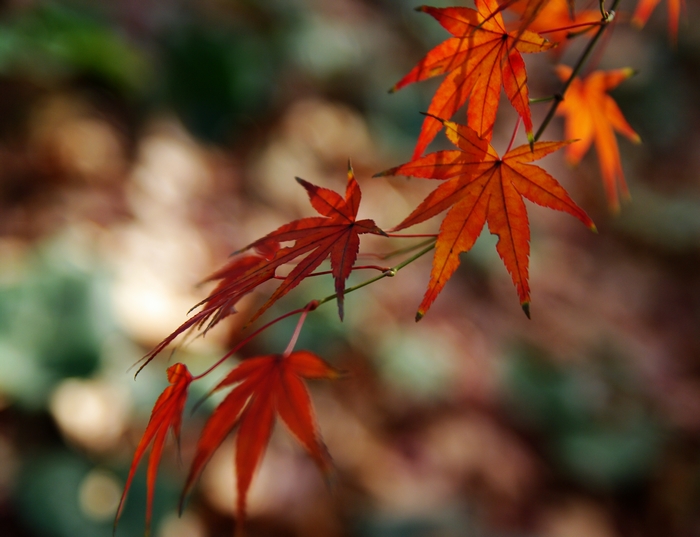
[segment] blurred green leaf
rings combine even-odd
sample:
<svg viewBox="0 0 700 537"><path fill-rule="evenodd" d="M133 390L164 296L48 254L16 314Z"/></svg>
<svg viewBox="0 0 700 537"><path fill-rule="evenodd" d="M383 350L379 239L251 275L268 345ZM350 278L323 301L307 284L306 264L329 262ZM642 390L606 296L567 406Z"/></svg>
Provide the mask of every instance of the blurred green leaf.
<svg viewBox="0 0 700 537"><path fill-rule="evenodd" d="M230 32L214 31L196 26L174 29L166 40L165 82L168 102L173 106L189 129L196 135L206 140L218 142L226 141L236 130L255 122L267 103L275 86L272 53L268 44L263 38L250 31L240 28Z"/></svg>
<svg viewBox="0 0 700 537"><path fill-rule="evenodd" d="M139 49L130 43L114 29L83 12L76 11L57 4L46 4L26 12L0 27L0 73L7 75L17 70L39 79L62 77L83 73L100 77L122 90L135 91L144 89L150 76L148 63Z"/></svg>

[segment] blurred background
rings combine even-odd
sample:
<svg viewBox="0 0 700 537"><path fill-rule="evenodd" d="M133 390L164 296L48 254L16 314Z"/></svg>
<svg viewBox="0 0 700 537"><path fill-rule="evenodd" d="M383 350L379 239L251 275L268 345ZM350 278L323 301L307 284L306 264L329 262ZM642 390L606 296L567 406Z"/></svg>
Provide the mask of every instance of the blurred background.
<svg viewBox="0 0 700 537"><path fill-rule="evenodd" d="M196 284L227 260L230 253L290 220L315 214L293 176L342 191L349 157L364 193L360 214L386 229L400 222L433 186L428 181L370 176L408 160L437 81L424 82L389 96L387 90L447 34L431 17L413 12L419 0L124 0L115 2L6 0L0 2L0 533L4 537L108 537L129 465L156 398L166 385L165 368L177 359L199 374L230 347L243 320L270 295L270 287L245 297L237 314L203 338L193 338L155 360L134 380L131 365L174 329L209 289ZM572 171L557 154L542 162L599 225L595 236L568 215L530 206L532 321L526 320L490 235L485 232L420 324L412 320L428 281L430 256L346 299L346 320L341 324L331 303L310 315L297 347L310 349L351 374L339 381L310 383L319 424L338 471L331 491L309 458L282 427L277 428L251 490L248 535L353 537L516 536L567 537L700 536L700 37L698 5L690 1L676 47L669 44L665 1L642 32L625 24L636 2L623 2L616 29L592 62L599 68L632 67L640 71L613 94L645 145L619 144L633 199L616 218L608 214L594 150ZM228 440L210 463L182 518L177 518L177 500L197 437L215 398L194 413L186 409L180 461L173 443L165 451L156 491L153 528L155 537L218 537L233 533L233 446ZM531 97L551 95L560 87L552 68L557 61L573 62L583 46L575 41L563 52L527 57ZM142 467L131 490L117 536L143 535L146 474ZM312 278L265 315L268 319L333 292L330 278ZM240 357L283 350L295 321L276 325L245 348ZM503 102L492 144L503 153L515 123L515 112ZM382 253L413 242L363 240L362 253ZM198 400L226 371L226 367L193 386L191 400ZM561 139L562 119L556 118L543 138ZM549 105L532 106L537 127ZM435 233L439 218L421 228ZM441 135L433 147L448 147Z"/></svg>

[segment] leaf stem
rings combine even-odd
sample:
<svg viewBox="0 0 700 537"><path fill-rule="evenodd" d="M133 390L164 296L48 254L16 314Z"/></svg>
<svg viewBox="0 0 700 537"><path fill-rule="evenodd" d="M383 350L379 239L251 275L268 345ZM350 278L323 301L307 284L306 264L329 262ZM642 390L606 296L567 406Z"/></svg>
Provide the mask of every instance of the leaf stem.
<svg viewBox="0 0 700 537"><path fill-rule="evenodd" d="M534 136L535 141L539 140L547 127L553 118L559 105L564 99L564 95L573 81L580 72L598 41L614 17L615 10L618 5L620 0L613 0L611 8L609 12L605 10L604 4L604 0L601 0L600 5L601 13L603 17L600 23L600 26L595 34L591 39L573 68L570 76L565 83L560 93L556 94L549 110L545 118Z"/></svg>
<svg viewBox="0 0 700 537"><path fill-rule="evenodd" d="M408 253L418 249L434 241L437 235L431 235L431 238L425 241L422 241L414 245L398 249L385 254L360 254L360 256L373 258L383 260L387 260L398 255Z"/></svg>
<svg viewBox="0 0 700 537"><path fill-rule="evenodd" d="M388 237L395 238L427 238L425 237L436 238L438 234L404 234L390 233L386 233L387 238Z"/></svg>
<svg viewBox="0 0 700 537"><path fill-rule="evenodd" d="M556 98L555 94L550 96L537 98L530 98L529 101L530 104L535 104L549 102L555 99Z"/></svg>
<svg viewBox="0 0 700 537"><path fill-rule="evenodd" d="M395 276L397 272L418 259L430 251L435 247L435 241L432 239L430 245L415 254L397 265L388 269L381 274L366 281L351 287L345 289L344 294L346 295L373 283L386 277L391 277ZM318 306L319 306L337 298L339 294L335 293L318 301Z"/></svg>
<svg viewBox="0 0 700 537"><path fill-rule="evenodd" d="M282 356L285 358L289 356L293 350L296 344L301 331L301 329L308 314L310 310L311 311L317 307L315 304L313 308L309 306L314 303L312 302L304 308L302 312L294 332L291 339Z"/></svg>
<svg viewBox="0 0 700 537"><path fill-rule="evenodd" d="M553 29L545 30L537 32L537 33L542 34L566 31L578 28L587 27L591 27L600 26L606 24L606 23L602 21L594 22L579 23L571 25Z"/></svg>
<svg viewBox="0 0 700 537"><path fill-rule="evenodd" d="M193 381L203 378L205 376L215 369L249 342L256 336L269 327L291 316L301 313L310 311L316 307L310 307L313 302L301 308L288 312L281 316L267 323L250 334L236 345L216 362L201 374L193 377Z"/></svg>
<svg viewBox="0 0 700 537"><path fill-rule="evenodd" d="M521 122L521 118L522 117L518 116L514 130L505 153L509 153L511 149L517 134Z"/></svg>
<svg viewBox="0 0 700 537"><path fill-rule="evenodd" d="M352 269L353 271L358 270L376 270L382 272L388 269L387 267L376 265L364 265L360 266L353 266ZM310 274L305 277L311 277L318 276L329 275L333 273L330 269L325 271L321 271ZM288 277L286 276L275 276L274 279L279 280L284 280Z"/></svg>

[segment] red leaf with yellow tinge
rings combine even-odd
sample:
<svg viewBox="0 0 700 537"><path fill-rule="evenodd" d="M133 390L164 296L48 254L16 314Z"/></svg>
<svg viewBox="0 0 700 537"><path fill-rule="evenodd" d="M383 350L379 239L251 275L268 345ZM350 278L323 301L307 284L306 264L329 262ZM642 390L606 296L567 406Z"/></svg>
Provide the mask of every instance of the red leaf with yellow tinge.
<svg viewBox="0 0 700 537"><path fill-rule="evenodd" d="M414 161L386 171L378 175L401 175L441 180L445 181L424 200L395 230L404 229L424 221L448 209L439 231L429 285L417 313L416 320L421 319L459 265L459 254L471 249L486 222L491 233L498 235L497 250L513 280L525 313L529 316L530 291L528 281L530 230L523 197L542 206L570 213L594 231L595 226L585 212L574 203L560 184L544 170L530 163L566 146L569 142L536 142L532 149L527 145L513 149L500 158L492 147L469 127L444 121L446 136L460 149L434 152Z"/></svg>
<svg viewBox="0 0 700 537"><path fill-rule="evenodd" d="M213 454L229 433L238 425L235 462L237 477L239 532L245 518L247 493L255 471L266 448L276 414L324 472L330 471L330 459L318 432L310 397L302 379L333 379L339 376L337 371L309 351L297 351L287 355L266 355L244 361L216 386L216 390L236 385L213 412L202 432L182 496L186 496Z"/></svg>
<svg viewBox="0 0 700 537"><path fill-rule="evenodd" d="M686 8L684 0L667 0L668 22L671 39L675 42L677 38L680 15L681 11ZM631 22L640 28L645 25L653 11L661 0L639 0Z"/></svg>
<svg viewBox="0 0 700 537"><path fill-rule="evenodd" d="M630 196L625 181L614 131L619 132L635 143L641 143L640 138L627 122L613 99L606 93L634 74L633 69L620 69L609 71L596 71L582 80L578 78L574 79L565 94L564 101L560 103L557 114L566 116L566 137L570 139L578 139L578 142L569 146L566 151L567 160L573 165L578 164L594 141L608 201L611 210L618 211L620 206L618 190L625 199ZM557 74L562 81L568 80L573 70L567 66L557 66Z"/></svg>
<svg viewBox="0 0 700 537"><path fill-rule="evenodd" d="M525 65L520 53L539 52L550 48L554 45L533 32L519 31L507 32L496 0L475 0L476 10L456 7L439 9L422 5L419 10L431 15L454 36L436 47L393 87L397 90L409 84L447 73L431 102L414 153L414 158L418 158L443 126L437 118L449 119L469 99L467 117L469 126L484 138L490 140L498 106L502 85L508 98L522 119L530 139L532 139L532 127Z"/></svg>
<svg viewBox="0 0 700 537"><path fill-rule="evenodd" d="M117 512L114 523L115 529L121 514L124 503L138 465L149 444L153 443L149 460L147 474L146 534L150 534L150 523L152 511L154 487L158 468L168 431L172 429L175 437L179 443L182 415L187 396L188 388L193 379L186 366L178 362L167 370L168 380L170 384L159 397L154 405L148 425L137 447Z"/></svg>

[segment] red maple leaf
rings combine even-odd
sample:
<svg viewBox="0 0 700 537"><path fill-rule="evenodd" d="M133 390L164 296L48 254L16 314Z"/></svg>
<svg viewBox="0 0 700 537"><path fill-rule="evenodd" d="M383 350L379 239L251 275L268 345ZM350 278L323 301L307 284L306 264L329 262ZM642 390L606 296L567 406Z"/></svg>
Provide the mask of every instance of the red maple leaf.
<svg viewBox="0 0 700 537"><path fill-rule="evenodd" d="M179 443L182 415L187 396L188 388L193 379L186 366L178 363L167 369L167 376L170 384L158 398L155 404L147 427L136 449L114 522L115 529L121 514L124 503L138 465L149 444L153 442L148 464L147 477L146 535L149 535L153 501L154 488L158 468L168 431L171 429Z"/></svg>
<svg viewBox="0 0 700 537"><path fill-rule="evenodd" d="M345 283L351 272L359 250L359 235L368 233L375 234L384 234L371 219L356 220L361 198L361 191L350 166L347 175L348 181L344 198L334 191L314 185L300 178L295 178L307 191L312 206L323 216L303 218L282 226L273 232L246 247L246 249L263 247L271 243L280 243L295 241L293 246L280 249L270 263L276 267L289 263L304 255L275 291L268 301L257 311L249 322L254 321L276 301L295 287L308 276L325 260L329 257L337 296L339 315L342 321L344 314L344 293Z"/></svg>
<svg viewBox="0 0 700 537"><path fill-rule="evenodd" d="M201 307L199 311L184 322L174 331L151 350L143 359L143 363L139 371L154 357L164 349L176 338L182 333L192 328L197 328L205 333L223 319L236 312L235 306L240 299L261 284L274 278L276 266L271 263L280 247L279 243L271 241L248 252L238 254L227 264L204 280L204 283L219 280L218 284L205 300L196 305L193 309Z"/></svg>
<svg viewBox="0 0 700 537"><path fill-rule="evenodd" d="M239 521L237 532L241 530L245 518L247 493L255 471L266 448L276 415L280 417L282 421L324 472L330 471L330 458L318 432L310 397L302 379L333 379L339 376L338 372L311 352L297 351L286 355L267 355L246 360L233 370L215 387L214 391L236 385L214 411L203 429L183 492L183 499L188 493L215 451L234 427L238 426L235 460L238 498L237 507Z"/></svg>
<svg viewBox="0 0 700 537"><path fill-rule="evenodd" d="M593 143L595 143L606 193L611 210L619 211L619 201L618 188L624 198L628 198L629 194L621 165L619 151L614 131L619 132L635 143L641 142L638 135L626 121L614 100L606 93L634 74L633 69L620 69L609 71L596 71L583 79L575 78L566 92L564 101L560 103L557 114L566 116L566 137L570 139L578 139L578 142L567 147L566 154L569 164L577 165ZM559 65L556 72L562 81L568 80L572 71L571 67Z"/></svg>
<svg viewBox="0 0 700 537"><path fill-rule="evenodd" d="M443 126L437 118L450 118L469 99L467 117L469 126L483 138L491 140L502 85L511 103L523 120L528 136L532 140L532 127L525 65L520 53L540 52L554 46L535 33L526 30L507 32L496 0L475 0L477 10L454 7L441 9L425 6L418 9L431 15L454 36L436 47L393 87L397 90L411 83L448 73L432 100L415 149L413 158L418 158Z"/></svg>
<svg viewBox="0 0 700 537"><path fill-rule="evenodd" d="M361 192L351 167L348 167L345 198L331 190L316 186L300 178L295 178L307 191L311 204L323 216L303 218L287 224L242 249L227 265L210 276L206 281L219 280L219 284L197 307L201 306L200 310L181 325L144 357L141 369L179 335L190 328L204 329L204 333L225 317L235 312L235 305L243 296L252 291L261 284L274 278L278 268L286 264L296 262L295 266L285 278L266 303L253 315L248 324L255 320L279 299L298 285L307 277L326 259L330 257L331 271L334 278L340 319L344 316L344 295L345 283L357 258L361 233L384 234L371 219L356 220L361 198ZM295 241L292 246L280 247L280 243Z"/></svg>
<svg viewBox="0 0 700 537"><path fill-rule="evenodd" d="M471 249L486 222L491 233L498 235L497 250L515 284L524 311L529 316L530 291L528 281L530 229L523 197L542 206L566 212L576 217L594 231L595 226L585 212L574 203L560 184L544 170L530 163L566 146L569 142L536 142L531 150L527 144L513 149L500 158L490 144L469 127L444 121L446 136L460 149L435 152L408 163L386 171L378 175L401 175L441 180L445 181L424 200L395 230L404 229L424 221L450 208L441 225L437 240L429 285L417 313L416 320L421 319L459 265L459 254Z"/></svg>

